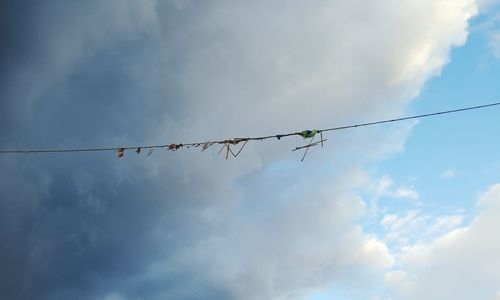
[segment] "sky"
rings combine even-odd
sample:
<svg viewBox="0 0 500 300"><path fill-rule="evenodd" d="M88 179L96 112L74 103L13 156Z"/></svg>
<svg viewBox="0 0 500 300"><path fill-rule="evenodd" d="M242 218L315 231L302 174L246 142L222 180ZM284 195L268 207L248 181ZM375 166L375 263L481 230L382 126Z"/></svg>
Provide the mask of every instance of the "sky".
<svg viewBox="0 0 500 300"><path fill-rule="evenodd" d="M18 155L0 155L0 299L91 299L114 300L164 299L374 299L500 299L500 240L495 233L500 224L499 108L494 108L432 118L326 133L325 147L312 147L303 163L300 153L289 151L304 144L302 137L249 143L236 159L224 160L214 147L202 152L197 149L157 150L148 157L128 151L121 160L113 152ZM25 1L0 2L0 149L60 148L160 144L262 135L374 121L500 101L497 79L500 75L500 3L495 0L319 1L228 1L153 0Z"/></svg>

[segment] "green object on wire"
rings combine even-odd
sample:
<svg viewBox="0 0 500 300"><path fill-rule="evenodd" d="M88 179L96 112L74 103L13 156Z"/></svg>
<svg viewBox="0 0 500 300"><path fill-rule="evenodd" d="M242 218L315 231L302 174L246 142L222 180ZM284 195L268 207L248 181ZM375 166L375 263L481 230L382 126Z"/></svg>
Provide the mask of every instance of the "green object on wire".
<svg viewBox="0 0 500 300"><path fill-rule="evenodd" d="M316 129L312 130L305 130L299 133L303 138L312 138L316 135L317 131Z"/></svg>

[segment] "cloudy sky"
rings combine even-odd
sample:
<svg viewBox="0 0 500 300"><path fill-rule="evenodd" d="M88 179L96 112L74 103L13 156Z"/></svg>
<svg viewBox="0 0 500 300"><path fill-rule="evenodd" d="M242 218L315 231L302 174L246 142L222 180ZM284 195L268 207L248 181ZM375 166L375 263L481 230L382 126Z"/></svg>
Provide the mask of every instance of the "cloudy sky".
<svg viewBox="0 0 500 300"><path fill-rule="evenodd" d="M293 148L305 144L301 137L250 143L236 160L216 156L218 149L170 151L157 150L149 157L128 152L119 160L113 152L0 156L0 299L91 299L114 300L165 299L375 299L500 299L500 175L499 108L330 133L324 148L312 148L304 162ZM269 134L358 123L500 101L500 7L496 0L264 1L125 0L35 1L0 1L0 149L54 148L162 144Z"/></svg>

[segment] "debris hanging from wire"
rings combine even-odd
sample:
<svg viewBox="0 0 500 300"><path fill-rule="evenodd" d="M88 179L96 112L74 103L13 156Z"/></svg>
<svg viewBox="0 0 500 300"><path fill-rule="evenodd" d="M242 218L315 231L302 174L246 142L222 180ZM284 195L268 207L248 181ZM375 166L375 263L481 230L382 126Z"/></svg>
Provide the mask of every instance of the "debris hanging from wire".
<svg viewBox="0 0 500 300"><path fill-rule="evenodd" d="M25 154L50 153L96 152L111 151L116 153L118 159L124 158L126 150L134 150L137 154L141 154L144 150L148 150L146 157L150 157L155 149L165 149L171 151L176 151L182 148L197 148L201 147L202 152L215 145L221 145L218 155L225 153L225 159L228 159L230 155L236 158L250 141L259 141L273 139L281 140L283 138L294 136L299 136L305 139L310 139L308 144L297 147L291 151L295 151L305 149L301 161L304 160L310 148L320 145L322 148L327 140L323 138L323 133L326 132L350 129L355 128L408 120L461 112L491 107L500 105L500 102L481 105L430 113L383 120L322 129L305 130L297 132L256 137L236 138L211 141L191 143L175 143L160 145L129 146L91 148L70 148L48 149L26 149L0 150L0 154ZM319 141L313 142L317 134L321 135ZM241 145L238 151L233 151L240 143Z"/></svg>

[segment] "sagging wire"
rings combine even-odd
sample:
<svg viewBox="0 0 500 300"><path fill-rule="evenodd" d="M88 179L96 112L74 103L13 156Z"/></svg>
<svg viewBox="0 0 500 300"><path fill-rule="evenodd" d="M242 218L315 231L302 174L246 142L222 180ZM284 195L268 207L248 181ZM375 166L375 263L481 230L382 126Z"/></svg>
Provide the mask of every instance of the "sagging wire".
<svg viewBox="0 0 500 300"><path fill-rule="evenodd" d="M141 154L144 150L148 150L146 157L150 157L155 149L165 149L171 151L176 151L182 148L197 148L201 147L202 152L217 144L222 145L218 155L226 148L225 158L228 159L230 154L235 158L241 153L243 149L249 141L259 141L273 139L281 140L283 138L294 136L300 136L304 139L310 139L309 143L304 146L297 147L291 151L305 149L301 161L304 161L309 149L319 145L324 146L324 142L328 140L323 138L323 133L333 131L342 130L375 125L428 117L486 108L500 105L500 102L487 104L467 107L430 113L415 115L398 118L335 127L322 129L306 130L281 134L277 134L265 136L227 139L203 142L189 143L175 143L160 145L129 146L90 148L70 148L48 149L14 149L0 150L0 154L26 154L49 153L95 152L112 151L116 152L119 159L124 157L126 150L134 150L137 154ZM239 150L235 153L231 148L241 143L243 143ZM314 143L314 140L316 134L320 134L320 140Z"/></svg>

